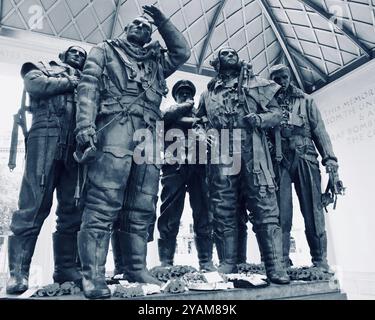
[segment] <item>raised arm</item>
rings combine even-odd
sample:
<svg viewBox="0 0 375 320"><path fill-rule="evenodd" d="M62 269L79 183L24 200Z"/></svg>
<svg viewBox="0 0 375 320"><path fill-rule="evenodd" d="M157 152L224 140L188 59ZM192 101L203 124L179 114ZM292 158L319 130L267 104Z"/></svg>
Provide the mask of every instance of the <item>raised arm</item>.
<svg viewBox="0 0 375 320"><path fill-rule="evenodd" d="M145 5L147 6L143 6L144 12L149 15L153 19L153 23L158 27L159 32L163 39L165 43L168 50L165 58L164 75L166 79L169 76L174 72L184 63L190 58L191 52L189 45L185 38L182 34L172 23L159 9L154 6L149 6Z"/></svg>

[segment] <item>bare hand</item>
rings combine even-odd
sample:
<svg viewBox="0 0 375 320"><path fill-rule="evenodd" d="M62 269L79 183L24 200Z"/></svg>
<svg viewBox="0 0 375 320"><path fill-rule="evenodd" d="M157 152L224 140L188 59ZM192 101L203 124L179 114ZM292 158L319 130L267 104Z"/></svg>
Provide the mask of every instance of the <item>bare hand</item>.
<svg viewBox="0 0 375 320"><path fill-rule="evenodd" d="M153 20L152 23L156 26L158 27L162 25L167 19L165 15L159 9L153 5L146 5L142 6L143 9L145 14L149 15Z"/></svg>

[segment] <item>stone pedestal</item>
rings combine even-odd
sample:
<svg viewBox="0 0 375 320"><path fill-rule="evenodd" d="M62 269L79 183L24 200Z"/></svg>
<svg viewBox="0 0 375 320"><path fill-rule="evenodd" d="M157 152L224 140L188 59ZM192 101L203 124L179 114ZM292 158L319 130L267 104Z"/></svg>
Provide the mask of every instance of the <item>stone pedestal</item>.
<svg viewBox="0 0 375 320"><path fill-rule="evenodd" d="M262 288L234 289L219 291L191 291L180 294L158 294L129 299L112 298L112 300L151 300L155 301L160 300L206 300L210 301L215 300L347 300L346 294L341 291L338 284L332 281L318 281L314 282L294 281L288 285L279 285L271 284L270 286ZM82 293L75 295L69 295L56 297L30 298L34 300L78 300L85 299ZM13 299L15 297L3 295L0 299Z"/></svg>
<svg viewBox="0 0 375 320"><path fill-rule="evenodd" d="M294 281L289 285L281 285L271 284L270 286L262 288L236 289L221 291L191 291L181 294L175 294L151 295L144 298L136 298L141 300L145 299L150 300L232 300L346 300L347 298L346 294L341 292L340 288L336 283L325 281L310 282L298 281Z"/></svg>

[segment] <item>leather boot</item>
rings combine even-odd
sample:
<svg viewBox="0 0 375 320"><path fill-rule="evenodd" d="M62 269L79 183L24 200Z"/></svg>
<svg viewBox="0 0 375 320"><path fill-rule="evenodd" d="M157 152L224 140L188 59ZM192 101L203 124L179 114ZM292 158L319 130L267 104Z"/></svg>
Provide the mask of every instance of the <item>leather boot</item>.
<svg viewBox="0 0 375 320"><path fill-rule="evenodd" d="M216 269L213 264L212 260L213 240L211 236L209 235L203 235L197 236L196 234L195 239L195 243L197 251L199 261L200 271L206 271L210 272L212 271L216 271Z"/></svg>
<svg viewBox="0 0 375 320"><path fill-rule="evenodd" d="M162 267L168 267L173 266L173 263L176 246L176 238L167 238L165 239L158 239L158 249L159 257L161 264Z"/></svg>
<svg viewBox="0 0 375 320"><path fill-rule="evenodd" d="M247 263L247 233L246 229L244 230L239 229L238 238L238 247L237 260L237 264Z"/></svg>
<svg viewBox="0 0 375 320"><path fill-rule="evenodd" d="M263 266L264 266L264 259L262 249L260 243L259 236L257 234L257 229L254 225L253 223L252 231L254 232L254 233L256 237L259 251L260 255L260 265Z"/></svg>
<svg viewBox="0 0 375 320"><path fill-rule="evenodd" d="M18 236L12 235L8 237L8 253L9 265L10 277L7 282L6 289L7 294L20 294L24 292L28 289L28 282L30 266L36 243L37 239L37 236Z"/></svg>
<svg viewBox="0 0 375 320"><path fill-rule="evenodd" d="M255 235L257 240L260 256L260 264L263 265L264 265L264 259L262 250L259 239L258 235L255 232Z"/></svg>
<svg viewBox="0 0 375 320"><path fill-rule="evenodd" d="M256 234L261 252L263 257L266 270L267 276L270 281L271 282L279 284L286 284L290 283L290 279L287 273L283 263L282 246L282 235L280 227L277 225L273 225L271 224L259 229Z"/></svg>
<svg viewBox="0 0 375 320"><path fill-rule="evenodd" d="M324 232L319 236L313 233L305 232L307 241L309 245L310 249L310 253L312 258L312 262L314 266L320 269L321 271L326 272L331 272L327 261L327 239L326 232Z"/></svg>
<svg viewBox="0 0 375 320"><path fill-rule="evenodd" d="M217 270L218 272L227 274L230 273L237 273L237 258L238 238L238 234L234 231L229 231L231 232L226 232L222 235L215 234L215 243L217 248L220 264Z"/></svg>
<svg viewBox="0 0 375 320"><path fill-rule="evenodd" d="M134 233L130 233L119 231L120 239L120 243L122 255L126 259L123 261L124 265L124 277L130 282L134 282L154 284L161 285L162 283L154 277L149 272L146 268L147 242L147 235L143 237Z"/></svg>
<svg viewBox="0 0 375 320"><path fill-rule="evenodd" d="M110 232L87 230L78 231L78 246L79 254L82 266L82 272L83 276L82 283L85 297L89 299L102 299L111 297L111 292L106 283L105 276L105 264L109 246L110 236Z"/></svg>
<svg viewBox="0 0 375 320"><path fill-rule="evenodd" d="M112 233L111 238L111 242L113 257L115 269L114 270L114 276L118 275L122 275L124 272L124 266L122 260L122 256L120 242L119 234L119 230L114 230Z"/></svg>
<svg viewBox="0 0 375 320"><path fill-rule="evenodd" d="M282 234L283 252L283 262L285 267L288 268L292 266L293 266L292 260L291 260L289 256L290 250L290 233L288 232L283 232Z"/></svg>
<svg viewBox="0 0 375 320"><path fill-rule="evenodd" d="M55 267L53 277L54 282L62 284L62 283L67 282L73 281L79 285L81 285L82 276L79 270L78 252L77 243L77 234L60 234L56 232L53 235L53 241L54 261Z"/></svg>

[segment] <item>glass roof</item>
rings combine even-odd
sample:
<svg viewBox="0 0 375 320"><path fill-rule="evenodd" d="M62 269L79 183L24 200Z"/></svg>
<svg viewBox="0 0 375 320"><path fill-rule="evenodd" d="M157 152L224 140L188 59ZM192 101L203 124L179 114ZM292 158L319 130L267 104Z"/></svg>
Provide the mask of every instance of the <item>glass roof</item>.
<svg viewBox="0 0 375 320"><path fill-rule="evenodd" d="M295 83L308 92L312 92L337 79L373 58L373 52L375 45L375 0L160 0L156 1L144 0L3 0L1 7L0 36L16 37L46 35L50 37L95 44L107 39L122 35L125 25L142 12L142 5L154 4L160 7L187 39L192 51L191 59L182 67L183 71L211 76L213 71L209 64L213 54L221 47L230 46L237 49L241 58L252 62L256 73L264 77L268 77L268 68L277 63L287 63L292 68ZM155 31L155 38L162 42L159 34Z"/></svg>

